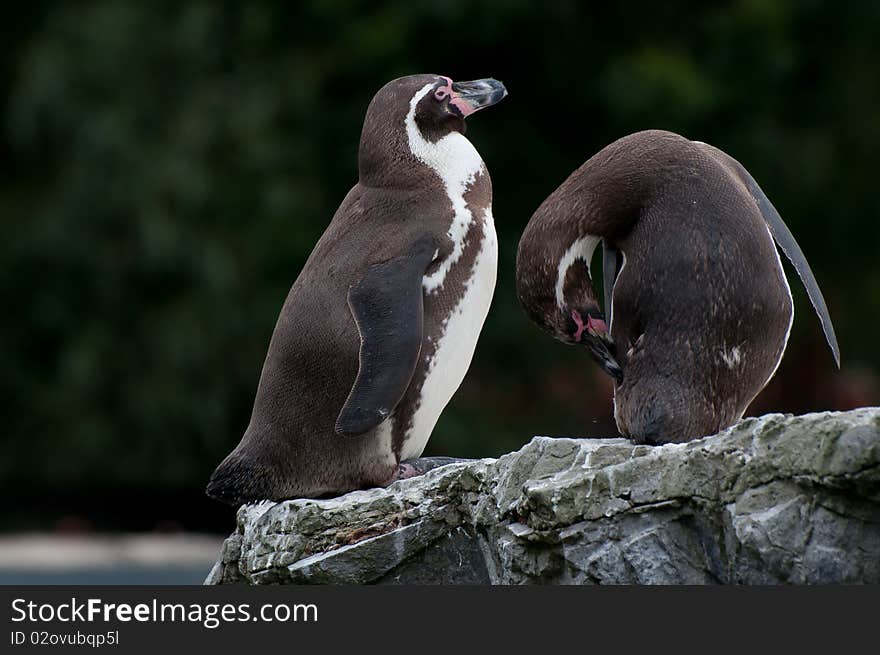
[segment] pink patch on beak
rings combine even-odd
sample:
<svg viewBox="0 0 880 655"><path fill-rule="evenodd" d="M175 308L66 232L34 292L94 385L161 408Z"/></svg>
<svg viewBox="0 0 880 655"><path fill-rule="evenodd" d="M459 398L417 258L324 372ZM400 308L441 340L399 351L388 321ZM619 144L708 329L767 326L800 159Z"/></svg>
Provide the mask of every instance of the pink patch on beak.
<svg viewBox="0 0 880 655"><path fill-rule="evenodd" d="M450 77L442 76L447 82L447 86L445 88L450 98L450 103L458 109L463 118L477 111L471 105L461 98L459 94L453 91L452 86L453 82Z"/></svg>
<svg viewBox="0 0 880 655"><path fill-rule="evenodd" d="M577 326L577 329L574 334L573 337L576 342L580 342L584 330L588 328L590 318L585 326L581 317L576 310L571 310L571 316Z"/></svg>
<svg viewBox="0 0 880 655"><path fill-rule="evenodd" d="M450 103L457 108L461 113L464 118L476 111L471 105L461 98L454 91L450 99Z"/></svg>
<svg viewBox="0 0 880 655"><path fill-rule="evenodd" d="M593 334L607 334L608 330L606 323L601 319L596 319L589 316L586 327L589 332Z"/></svg>

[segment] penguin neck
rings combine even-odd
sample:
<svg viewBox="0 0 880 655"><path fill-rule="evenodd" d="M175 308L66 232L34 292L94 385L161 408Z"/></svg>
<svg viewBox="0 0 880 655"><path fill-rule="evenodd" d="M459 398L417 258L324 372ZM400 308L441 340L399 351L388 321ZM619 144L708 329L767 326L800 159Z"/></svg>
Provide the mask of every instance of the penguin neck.
<svg viewBox="0 0 880 655"><path fill-rule="evenodd" d="M586 234L596 235L615 243L624 240L644 209L663 199L669 187L695 174L686 161L679 161L679 157L670 158L670 147L680 148L685 139L677 135L657 130L649 130L619 139L607 146L572 173L569 177L542 205L537 212L542 214L541 221L552 230L568 234L570 242Z"/></svg>
<svg viewBox="0 0 880 655"><path fill-rule="evenodd" d="M450 194L460 195L464 193L478 174L484 171L484 165L476 149L460 131L453 130L434 140L425 136L416 121L416 109L420 100L433 88L433 84L427 84L410 99L405 115L382 121L383 129L371 129L372 125L381 124L372 114L372 107L367 117L361 139L359 153L359 172L360 182L368 186L391 187L406 189L424 188L424 176L417 173L420 169L438 176Z"/></svg>
<svg viewBox="0 0 880 655"><path fill-rule="evenodd" d="M643 176L631 173L619 174L615 169L614 162L607 162L594 157L577 170L552 194L548 197L535 214L547 231L555 236L564 250L577 240L588 235L616 241L624 237L634 224L650 190Z"/></svg>
<svg viewBox="0 0 880 655"><path fill-rule="evenodd" d="M462 133L453 130L433 141L425 137L416 120L416 109L420 100L433 88L429 83L411 98L409 110L404 121L406 132L408 150L416 159L435 172L441 179L449 190L463 193L483 168L483 162L476 149Z"/></svg>
<svg viewBox="0 0 880 655"><path fill-rule="evenodd" d="M476 185L477 195L482 197L482 202L478 202L480 218L491 222L491 186L483 162L476 149L464 135L457 131L451 131L435 141L426 138L418 126L415 116L416 106L423 96L432 89L432 85L427 85L413 96L405 121L408 149L415 158L439 177L453 210L452 221L447 231L452 244L452 251L437 270L423 281L424 290L429 293L442 287L448 271L462 257L470 228L476 217L467 199L468 192Z"/></svg>
<svg viewBox="0 0 880 655"><path fill-rule="evenodd" d="M529 316L537 323L554 334L564 333L570 309L598 308L599 304L592 280L590 262L600 241L601 236L571 230L571 226L565 230L547 226L533 217L522 237L517 258L517 293Z"/></svg>
<svg viewBox="0 0 880 655"><path fill-rule="evenodd" d="M422 182L419 175L413 175L413 166L420 165L409 152L405 136L400 130L368 131L366 124L360 143L358 159L359 181L362 185L383 188L414 189L420 186Z"/></svg>
<svg viewBox="0 0 880 655"><path fill-rule="evenodd" d="M589 262L600 240L604 239L619 247L637 220L642 209L658 191L656 180L645 166L639 164L641 157L649 158L651 153L641 153L619 147L615 143L598 153L570 175L568 179L544 201L535 213L523 237L523 241L534 259L542 258L547 265L535 270L535 275L546 275L551 288L560 290L561 282L571 265L578 261L585 261L589 271Z"/></svg>
<svg viewBox="0 0 880 655"><path fill-rule="evenodd" d="M649 190L647 177L632 173L630 163L613 150L609 153L603 151L586 162L543 202L530 221L521 239L517 262L518 276L518 293L523 304L532 318L554 332L571 307L598 307L599 303L590 272L591 260L601 240L605 239L614 244L625 238L637 218L645 197ZM629 166L627 170L620 169L622 164Z"/></svg>

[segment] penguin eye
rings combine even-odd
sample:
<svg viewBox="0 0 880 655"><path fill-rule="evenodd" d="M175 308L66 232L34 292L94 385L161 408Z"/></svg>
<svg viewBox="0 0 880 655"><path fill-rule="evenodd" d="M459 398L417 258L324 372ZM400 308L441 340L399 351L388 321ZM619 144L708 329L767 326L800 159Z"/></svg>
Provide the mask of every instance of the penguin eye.
<svg viewBox="0 0 880 655"><path fill-rule="evenodd" d="M442 101L446 98L448 94L448 90L444 87L440 87L435 91L434 96L438 101Z"/></svg>

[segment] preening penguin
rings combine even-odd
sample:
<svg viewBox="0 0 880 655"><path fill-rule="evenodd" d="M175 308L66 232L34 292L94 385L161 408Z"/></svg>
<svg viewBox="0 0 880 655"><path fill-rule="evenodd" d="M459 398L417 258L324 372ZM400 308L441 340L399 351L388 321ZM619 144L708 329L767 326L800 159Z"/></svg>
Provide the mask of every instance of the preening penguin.
<svg viewBox="0 0 880 655"><path fill-rule="evenodd" d="M804 255L772 204L743 166L718 149L662 130L634 133L607 146L574 172L535 212L520 241L517 262L517 293L529 317L562 342L587 346L596 362L615 380L614 407L619 432L640 443L681 442L716 432L736 422L775 372L782 357L793 320L792 296L773 240L791 260L805 286L838 366L839 350L825 302ZM590 259L601 242L607 325L590 277Z"/></svg>
<svg viewBox="0 0 880 655"><path fill-rule="evenodd" d="M420 457L440 414L465 376L493 295L497 264L497 243L491 208L491 181L481 157L464 135L465 117L504 98L505 86L493 79L459 82L438 75L416 75L391 81L376 94L367 110L359 146L359 181L346 196L288 294L275 327L261 375L250 422L239 444L214 471L206 493L231 505L258 500L318 496L389 484L400 475L425 470L420 464L401 466L401 461Z"/></svg>

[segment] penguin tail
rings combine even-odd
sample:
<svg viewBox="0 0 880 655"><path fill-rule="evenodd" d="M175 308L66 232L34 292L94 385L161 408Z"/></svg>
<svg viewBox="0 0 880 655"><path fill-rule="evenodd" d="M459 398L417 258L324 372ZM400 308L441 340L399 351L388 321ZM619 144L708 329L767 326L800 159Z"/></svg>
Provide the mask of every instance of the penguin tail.
<svg viewBox="0 0 880 655"><path fill-rule="evenodd" d="M271 482L275 477L257 462L240 457L237 452L233 452L215 469L210 478L206 488L206 495L215 500L234 506L266 500L275 500L277 495L277 489L273 489Z"/></svg>

